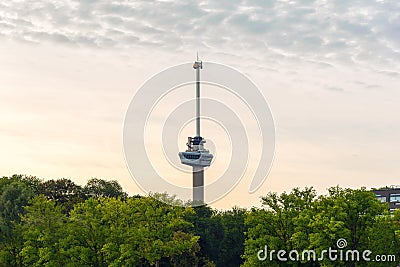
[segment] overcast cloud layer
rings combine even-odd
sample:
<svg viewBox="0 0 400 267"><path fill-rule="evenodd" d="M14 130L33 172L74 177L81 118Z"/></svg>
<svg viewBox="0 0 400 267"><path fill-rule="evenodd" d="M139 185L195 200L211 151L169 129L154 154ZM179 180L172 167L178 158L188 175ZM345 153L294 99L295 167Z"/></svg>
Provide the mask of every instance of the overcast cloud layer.
<svg viewBox="0 0 400 267"><path fill-rule="evenodd" d="M118 47L153 46L158 49L214 48L224 47L228 54L244 50L261 52L262 57L273 58L301 57L326 62L365 63L379 65L384 69L395 68L391 75L399 75L400 49L400 2L396 0L320 1L307 0L301 1L224 0L220 1L96 1L92 0L72 1L23 0L25 1L1 1L0 6L0 35L4 38L9 38L35 43L52 42L75 46L83 46L107 48Z"/></svg>

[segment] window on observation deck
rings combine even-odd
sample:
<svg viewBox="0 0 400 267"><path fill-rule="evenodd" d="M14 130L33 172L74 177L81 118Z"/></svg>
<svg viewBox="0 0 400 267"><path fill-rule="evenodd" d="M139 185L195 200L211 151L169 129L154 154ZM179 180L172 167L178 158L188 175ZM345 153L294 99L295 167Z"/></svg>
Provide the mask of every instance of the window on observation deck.
<svg viewBox="0 0 400 267"><path fill-rule="evenodd" d="M190 159L195 160L200 158L200 154L184 154L184 156L186 159Z"/></svg>

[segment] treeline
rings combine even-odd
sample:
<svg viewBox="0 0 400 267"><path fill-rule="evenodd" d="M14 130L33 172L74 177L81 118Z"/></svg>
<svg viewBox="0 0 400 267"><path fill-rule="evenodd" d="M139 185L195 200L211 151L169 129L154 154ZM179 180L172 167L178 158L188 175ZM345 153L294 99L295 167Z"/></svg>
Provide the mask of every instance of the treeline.
<svg viewBox="0 0 400 267"><path fill-rule="evenodd" d="M355 190L336 187L330 188L327 195L318 196L312 188L294 189L289 193L270 193L262 198L263 207L246 210L235 207L229 210L219 211L206 206L196 207L167 205L180 200L164 194L155 194L151 196L128 196L117 182L98 179L90 179L84 187L66 179L44 181L32 176L15 176L0 178L0 266L228 266L396 266L400 260L400 211L389 215L387 204L379 202L373 193L363 188ZM270 251L295 251L314 250L317 254L331 247L336 249L339 238L347 242L345 249L372 251L371 260L376 255L393 255L396 259L388 262L344 261L333 261L329 259L301 259L281 261L276 255L260 260L266 247Z"/></svg>
<svg viewBox="0 0 400 267"><path fill-rule="evenodd" d="M15 176L0 178L0 266L212 266L239 266L242 261L241 256L244 250L244 224L245 210L237 208L227 211L218 212L206 206L193 208L169 205L164 202L176 202L180 201L164 194L156 194L152 196L128 196L117 182L91 178L83 188L68 179L50 180L44 181L32 176L13 175Z"/></svg>
<svg viewBox="0 0 400 267"><path fill-rule="evenodd" d="M337 187L333 187L328 190L328 194L323 196L317 196L315 190L311 188L300 189L296 188L289 193L276 194L271 192L262 198L263 207L258 209L251 209L246 215L245 224L248 229L245 242L244 262L243 266L372 266L399 266L400 260L400 209L392 214L388 213L388 204L379 202L374 193L364 188L358 189L344 189ZM309 253L305 253L303 258L302 252L310 252L311 249L317 256L308 258ZM277 253L280 249L286 252L279 260ZM361 254L367 250L372 252L364 259ZM326 252L330 248L337 251L330 256ZM346 253L358 250L359 258L356 254ZM289 254L293 250L299 253L298 259L295 253ZM271 260L271 250L275 250ZM269 249L265 254L265 245ZM260 249L264 251L258 255Z"/></svg>

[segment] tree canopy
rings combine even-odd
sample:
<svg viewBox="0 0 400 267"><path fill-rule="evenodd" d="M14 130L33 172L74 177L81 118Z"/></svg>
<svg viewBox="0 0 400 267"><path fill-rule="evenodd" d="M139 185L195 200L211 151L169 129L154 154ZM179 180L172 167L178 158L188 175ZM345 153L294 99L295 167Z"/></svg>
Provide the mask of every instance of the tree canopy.
<svg viewBox="0 0 400 267"><path fill-rule="evenodd" d="M157 193L146 196L127 196L118 182L92 178L83 187L68 179L49 180L45 181L32 176L15 175L0 178L0 266L195 266L396 266L400 260L400 210L389 214L387 204L379 202L371 191L364 188L356 189L333 187L324 195L318 196L313 188L295 189L288 193L268 193L261 198L262 207L247 210L237 207L220 211L207 206L192 207L170 195ZM338 249L338 239L345 243L345 249L362 251L371 250L372 256L379 255L394 256L395 261L380 262L374 261L333 261L327 258L316 260L310 256L282 261L277 256L277 251L314 251L318 255L328 248ZM275 251L275 257L259 259L265 248Z"/></svg>

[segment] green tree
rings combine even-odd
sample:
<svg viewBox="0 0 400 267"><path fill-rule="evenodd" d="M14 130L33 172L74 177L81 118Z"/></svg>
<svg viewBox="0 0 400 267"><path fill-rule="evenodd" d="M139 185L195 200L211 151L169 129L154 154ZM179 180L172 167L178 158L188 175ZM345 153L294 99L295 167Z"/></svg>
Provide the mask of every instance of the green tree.
<svg viewBox="0 0 400 267"><path fill-rule="evenodd" d="M145 266L152 265L156 266L163 262L167 263L182 262L184 255L196 253L198 249L198 237L189 232L193 225L184 219L187 214L193 212L192 208L174 207L150 197L134 197L124 200L113 198L101 198L91 198L82 203L77 204L70 213L69 234L64 246L68 257L72 259L71 266Z"/></svg>
<svg viewBox="0 0 400 267"><path fill-rule="evenodd" d="M105 200L101 199L96 199L90 198L84 202L76 204L71 211L67 231L67 237L64 241L64 245L66 253L71 260L70 266L107 266L105 262L103 248L110 233L107 228L107 225L103 223L102 216L103 218L101 203Z"/></svg>
<svg viewBox="0 0 400 267"><path fill-rule="evenodd" d="M50 199L55 201L60 204L64 207L65 212L69 212L75 204L82 202L87 198L82 187L76 184L70 180L63 178L65 179L49 180L41 183L38 193L43 195Z"/></svg>
<svg viewBox="0 0 400 267"><path fill-rule="evenodd" d="M386 208L384 204L378 201L374 193L363 188L359 189L344 189L337 187L333 187L328 190L329 194L318 199L316 213L310 225L313 232L310 236L310 247L320 252L324 249L335 246L338 239L343 238L347 241L347 245L345 249L362 251L366 249L370 249L369 244L370 235L369 229L378 223L379 216L385 213ZM341 263L342 265L351 266L365 266L365 262L352 262ZM332 263L327 259L323 262L327 266L337 266L338 263Z"/></svg>
<svg viewBox="0 0 400 267"><path fill-rule="evenodd" d="M66 263L65 256L62 252L63 250L61 242L66 234L65 227L67 222L67 218L62 212L62 207L52 200L47 200L42 194L33 198L30 202L31 205L25 207L26 213L22 218L22 226L19 228L22 230L24 241L24 245L21 254L23 258L23 264L26 266L61 266Z"/></svg>
<svg viewBox="0 0 400 267"><path fill-rule="evenodd" d="M341 249L345 251L350 250L362 251L373 248L379 251L390 250L396 248L394 224L383 217L386 209L385 205L379 202L373 193L363 188L355 190L334 187L329 189L328 195L316 198L314 190L310 188L303 190L295 189L289 194L284 193L280 195L272 193L262 198L264 209L253 209L246 218L246 223L249 227L245 243L244 266L366 266L367 262L349 261L330 261L325 254L324 261L315 261L313 255L309 260L306 253L305 259L299 254L299 260L286 262L278 261L276 256L270 261L268 256L267 261L259 261L256 254L266 246L270 252L273 250L277 251L281 249L287 252L293 249L299 252L311 250L316 251L315 258L321 256L322 251L330 248L337 249L337 240L343 237L347 242L347 246ZM389 243L372 241L379 232L389 237Z"/></svg>
<svg viewBox="0 0 400 267"><path fill-rule="evenodd" d="M193 213L192 207L185 208L178 206L171 206L151 197L140 199L134 199L134 201L129 203L130 205L135 204L131 208L136 208L139 216L136 220L138 233L140 235L142 242L140 242L138 250L146 261L153 265L158 266L161 260L165 259L169 261L174 257L174 260L177 261L176 256L186 253L195 253L198 249L198 241L199 237L189 232L193 225L185 219L188 214Z"/></svg>
<svg viewBox="0 0 400 267"><path fill-rule="evenodd" d="M187 216L187 220L191 222L194 226L193 233L201 238L199 240L200 250L198 256L198 266L210 265L215 264L219 258L219 254L222 240L224 238L222 225L220 219L216 216L217 212L210 207L205 205L201 206L197 206L192 209L195 211Z"/></svg>
<svg viewBox="0 0 400 267"><path fill-rule="evenodd" d="M396 236L396 231L399 229L397 224L396 219L394 214L384 214L386 215L377 216L375 223L373 225L369 226L367 230L368 242L365 247L373 253L370 258L374 259L375 255L394 255L396 259L400 259L400 240L398 236ZM391 262L378 262L374 261L372 262L364 262L363 266L379 267L380 266L391 266L395 263Z"/></svg>
<svg viewBox="0 0 400 267"><path fill-rule="evenodd" d="M90 197L115 197L126 198L127 194L123 191L121 186L118 182L114 180L108 181L96 178L91 178L87 183L84 188L85 193Z"/></svg>
<svg viewBox="0 0 400 267"><path fill-rule="evenodd" d="M307 221L310 215L306 216L303 212L312 209L316 194L314 188L306 188L303 190L296 188L289 193L283 193L279 195L275 193L270 193L262 198L263 208L259 209L253 208L246 218L245 223L248 228L244 254L243 256L245 260L243 266L297 266L301 264L299 261L290 261L286 262L278 261L276 255L270 259L269 253L265 261L260 261L257 256L259 251L267 247L269 251L274 250L276 251L281 250L289 251L293 249L301 249L308 246L307 235Z"/></svg>
<svg viewBox="0 0 400 267"><path fill-rule="evenodd" d="M244 252L245 232L247 231L247 227L245 226L244 221L246 214L246 210L234 206L231 210L220 212L216 216L221 223L223 232L223 238L220 245L218 253L218 257L216 261L217 266L240 266L243 262L241 256Z"/></svg>
<svg viewBox="0 0 400 267"><path fill-rule="evenodd" d="M24 213L24 208L28 203L29 199L33 196L33 192L25 183L21 182L20 177L16 176L10 177L12 178L4 177L0 179L0 265L5 264L2 266L20 266L22 263L19 253L22 247L22 242L21 231L18 230L18 226L20 222L20 215Z"/></svg>

